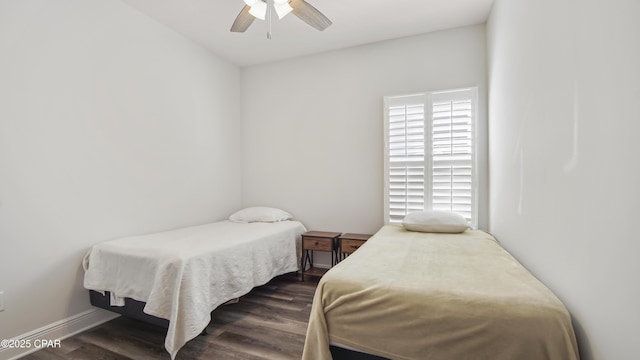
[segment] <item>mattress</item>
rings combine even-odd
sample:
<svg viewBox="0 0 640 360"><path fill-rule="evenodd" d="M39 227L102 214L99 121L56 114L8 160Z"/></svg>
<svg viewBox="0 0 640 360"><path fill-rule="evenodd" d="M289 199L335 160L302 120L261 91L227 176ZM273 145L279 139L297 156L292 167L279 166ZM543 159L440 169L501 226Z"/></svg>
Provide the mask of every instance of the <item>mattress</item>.
<svg viewBox="0 0 640 360"><path fill-rule="evenodd" d="M304 360L331 359L330 345L335 345L391 359L546 359L569 360L578 359L578 352L569 312L557 297L520 264L490 235L481 231L469 230L460 234L441 234L410 232L399 226L389 225L384 227L353 254L326 273L319 283L314 297L303 355Z"/></svg>
<svg viewBox="0 0 640 360"><path fill-rule="evenodd" d="M242 296L256 286L263 285L276 276L297 270L301 235L307 229L298 221L286 221L271 223L236 223L227 221L213 223L146 235L129 237L104 242L96 245L89 251L84 260L85 275L84 286L90 290L111 293L111 305L124 304L124 297L145 303L144 313L170 321L164 346L173 359L181 347L188 341L202 332L211 320L210 314L215 308L229 300Z"/></svg>

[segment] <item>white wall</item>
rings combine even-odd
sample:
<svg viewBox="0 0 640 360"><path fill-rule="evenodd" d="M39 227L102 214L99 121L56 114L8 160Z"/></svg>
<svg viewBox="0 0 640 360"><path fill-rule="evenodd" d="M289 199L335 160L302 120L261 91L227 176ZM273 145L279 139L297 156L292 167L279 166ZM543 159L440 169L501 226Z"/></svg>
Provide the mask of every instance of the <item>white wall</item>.
<svg viewBox="0 0 640 360"><path fill-rule="evenodd" d="M383 96L408 94L425 91L475 86L479 88L479 120L482 125L486 120L486 87L485 30L483 24L367 45L242 69L243 125L243 204L248 205L269 205L281 207L291 212L312 230L374 233L383 223ZM486 166L485 142L479 148L483 156L481 166ZM488 224L486 217L481 217L480 225ZM482 213L486 214L486 201L483 199ZM486 180L482 177L481 187L486 187ZM480 126L481 138L485 127Z"/></svg>
<svg viewBox="0 0 640 360"><path fill-rule="evenodd" d="M0 313L0 339L10 338L90 309L87 292L82 285L81 259L92 244L119 236L151 232L221 219L240 206L240 69L223 61L118 1L82 0L0 0L0 290L5 292L5 311Z"/></svg>
<svg viewBox="0 0 640 360"><path fill-rule="evenodd" d="M640 343L636 338L640 315L640 260L640 243L637 230L640 194L640 141L640 118L635 110L640 96L640 2L633 0L496 0L487 29L490 96L489 108L490 146L490 229L513 254L564 301L574 317L583 359L636 359L640 353Z"/></svg>

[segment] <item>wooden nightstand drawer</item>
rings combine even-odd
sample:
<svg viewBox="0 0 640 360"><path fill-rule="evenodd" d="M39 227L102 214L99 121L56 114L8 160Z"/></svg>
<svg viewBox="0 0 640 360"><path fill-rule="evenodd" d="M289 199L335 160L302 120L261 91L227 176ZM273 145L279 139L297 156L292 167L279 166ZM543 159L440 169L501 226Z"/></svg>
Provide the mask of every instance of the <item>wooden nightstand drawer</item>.
<svg viewBox="0 0 640 360"><path fill-rule="evenodd" d="M342 239L341 242L341 252L347 254L353 253L356 250L365 243L365 240L356 240Z"/></svg>
<svg viewBox="0 0 640 360"><path fill-rule="evenodd" d="M340 239L340 251L342 259L346 258L346 257L354 252L364 244L372 235L368 234L358 234L348 233L340 236L339 241Z"/></svg>
<svg viewBox="0 0 640 360"><path fill-rule="evenodd" d="M314 267L313 260L314 251L330 252L331 256L331 262L329 268L338 262L339 248L338 250L339 242L338 238L342 234L337 232L313 231L308 231L302 235L302 257L300 261L300 266L301 280L304 281L304 276L305 274L318 277L322 276L328 269L321 267ZM310 266L307 270L307 263Z"/></svg>
<svg viewBox="0 0 640 360"><path fill-rule="evenodd" d="M309 250L328 251L332 251L333 239L329 238L320 238L304 236L304 249Z"/></svg>

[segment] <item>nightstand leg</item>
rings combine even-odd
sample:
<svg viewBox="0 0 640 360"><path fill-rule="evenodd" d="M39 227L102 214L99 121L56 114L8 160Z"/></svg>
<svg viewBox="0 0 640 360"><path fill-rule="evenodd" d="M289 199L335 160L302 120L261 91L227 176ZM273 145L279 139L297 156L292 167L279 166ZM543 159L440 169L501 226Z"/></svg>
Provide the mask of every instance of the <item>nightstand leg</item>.
<svg viewBox="0 0 640 360"><path fill-rule="evenodd" d="M300 260L300 267L301 281L304 281L304 271L306 264L305 254L306 256L304 249Z"/></svg>
<svg viewBox="0 0 640 360"><path fill-rule="evenodd" d="M306 268L307 262L309 263L310 267L313 267L313 255L312 251L310 256L310 250L305 250L302 257L301 264L301 281L304 282L304 272Z"/></svg>

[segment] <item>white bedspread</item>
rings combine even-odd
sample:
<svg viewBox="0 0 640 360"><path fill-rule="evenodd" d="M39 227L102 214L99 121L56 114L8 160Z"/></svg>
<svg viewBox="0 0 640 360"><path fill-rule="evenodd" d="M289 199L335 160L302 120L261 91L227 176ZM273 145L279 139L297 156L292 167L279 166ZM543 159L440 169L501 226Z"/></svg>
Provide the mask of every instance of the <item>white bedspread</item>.
<svg viewBox="0 0 640 360"><path fill-rule="evenodd" d="M173 359L181 347L188 341L202 332L211 320L210 312L228 300L239 297L249 292L253 287L265 284L275 276L298 270L300 236L306 231L299 221L287 221L272 223L234 223L227 220L214 223L141 236L136 236L108 241L95 245L85 257L85 288L98 291L109 291L117 297L127 297L147 303L143 312L170 321L165 343L165 347Z"/></svg>

